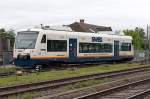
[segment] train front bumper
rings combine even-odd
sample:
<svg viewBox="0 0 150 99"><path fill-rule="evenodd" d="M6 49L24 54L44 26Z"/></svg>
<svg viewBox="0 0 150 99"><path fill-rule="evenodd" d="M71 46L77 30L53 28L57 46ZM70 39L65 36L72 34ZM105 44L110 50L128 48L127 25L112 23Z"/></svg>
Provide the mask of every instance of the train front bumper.
<svg viewBox="0 0 150 99"><path fill-rule="evenodd" d="M33 63L30 58L30 55L28 54L26 55L17 55L17 58L14 58L14 64L19 67L28 68L32 68Z"/></svg>

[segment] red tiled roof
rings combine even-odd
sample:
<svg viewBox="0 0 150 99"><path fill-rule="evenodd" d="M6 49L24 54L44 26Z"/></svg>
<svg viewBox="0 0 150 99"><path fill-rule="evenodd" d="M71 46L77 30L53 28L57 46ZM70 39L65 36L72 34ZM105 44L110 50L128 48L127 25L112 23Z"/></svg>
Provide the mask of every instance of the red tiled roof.
<svg viewBox="0 0 150 99"><path fill-rule="evenodd" d="M73 30L77 32L92 32L105 31L112 31L111 27L101 26L90 24L84 23L84 19L82 23L81 21L79 22L75 22L69 25L71 28Z"/></svg>

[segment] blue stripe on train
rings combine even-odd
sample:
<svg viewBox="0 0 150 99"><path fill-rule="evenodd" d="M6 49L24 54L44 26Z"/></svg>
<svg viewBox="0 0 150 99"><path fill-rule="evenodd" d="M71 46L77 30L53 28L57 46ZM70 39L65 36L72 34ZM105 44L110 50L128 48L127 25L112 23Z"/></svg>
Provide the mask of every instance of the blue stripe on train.
<svg viewBox="0 0 150 99"><path fill-rule="evenodd" d="M110 58L78 58L73 60L67 59L55 59L41 60L32 60L34 59L29 60L17 59L14 60L15 65L20 67L27 68L34 68L32 67L36 64L43 64L51 62L56 62L71 63L78 63L93 62L109 62L116 61L127 60L131 60L134 58L132 57L112 57Z"/></svg>

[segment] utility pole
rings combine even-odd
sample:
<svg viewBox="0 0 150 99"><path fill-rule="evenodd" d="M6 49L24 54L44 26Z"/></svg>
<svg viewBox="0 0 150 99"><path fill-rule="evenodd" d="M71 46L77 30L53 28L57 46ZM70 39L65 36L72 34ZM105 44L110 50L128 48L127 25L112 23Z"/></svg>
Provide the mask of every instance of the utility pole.
<svg viewBox="0 0 150 99"><path fill-rule="evenodd" d="M146 40L147 44L146 51L146 62L148 65L149 61L149 25L147 23L147 33Z"/></svg>

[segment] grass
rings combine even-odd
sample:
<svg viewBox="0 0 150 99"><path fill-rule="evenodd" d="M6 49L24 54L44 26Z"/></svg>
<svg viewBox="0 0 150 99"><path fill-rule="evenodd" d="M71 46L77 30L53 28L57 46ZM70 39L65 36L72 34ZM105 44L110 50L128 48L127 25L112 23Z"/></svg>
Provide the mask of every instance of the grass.
<svg viewBox="0 0 150 99"><path fill-rule="evenodd" d="M82 68L78 68L71 70L54 70L46 72L41 72L38 74L34 73L26 75L20 76L14 76L3 78L0 79L0 84L1 88L3 86L8 86L20 84L24 84L36 82L50 80L65 78L69 77L73 77L83 75L93 74L97 73L101 73L115 71L122 70L126 69L139 67L143 66L147 66L146 65L130 64L118 64L116 65L94 66Z"/></svg>
<svg viewBox="0 0 150 99"><path fill-rule="evenodd" d="M31 99L35 97L36 96L40 96L40 93L38 92L28 92L26 93L20 94L11 96L6 98L7 99Z"/></svg>
<svg viewBox="0 0 150 99"><path fill-rule="evenodd" d="M65 91L74 90L86 87L92 86L98 84L102 84L107 82L111 82L114 81L113 78L105 78L103 79L96 79L85 81L78 82L70 85L68 85L64 87ZM129 82L129 78L125 77L117 79L118 81L122 81L121 80L125 82Z"/></svg>
<svg viewBox="0 0 150 99"><path fill-rule="evenodd" d="M64 87L66 88L64 88L66 91L71 90L77 89L85 87L90 86L104 82L106 80L89 80L87 81L81 82L77 82L77 83L70 85Z"/></svg>
<svg viewBox="0 0 150 99"><path fill-rule="evenodd" d="M16 72L17 68L15 67L8 67L4 66L6 67L3 66L1 67L0 68L0 73L5 73L12 72Z"/></svg>

